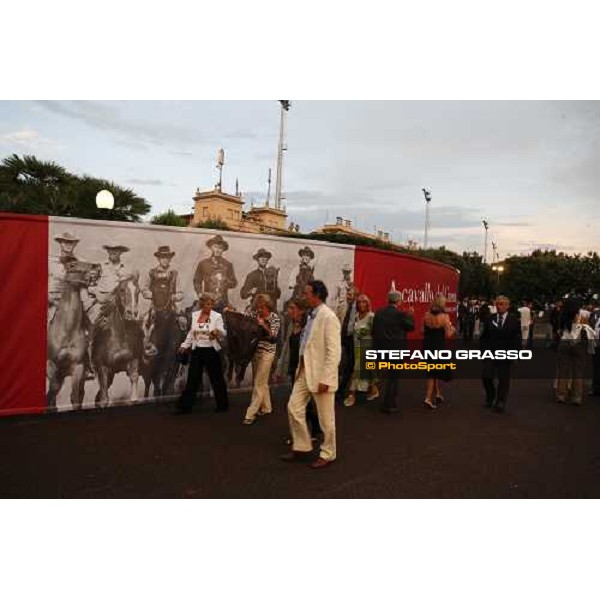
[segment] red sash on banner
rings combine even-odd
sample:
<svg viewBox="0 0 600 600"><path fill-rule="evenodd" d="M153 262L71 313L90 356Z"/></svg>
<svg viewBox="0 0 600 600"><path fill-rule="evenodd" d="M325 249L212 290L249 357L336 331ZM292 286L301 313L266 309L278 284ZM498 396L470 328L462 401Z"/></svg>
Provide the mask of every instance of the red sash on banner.
<svg viewBox="0 0 600 600"><path fill-rule="evenodd" d="M13 414L34 413L44 412L46 404L47 305L48 301L48 217L0 213L0 416Z"/></svg>

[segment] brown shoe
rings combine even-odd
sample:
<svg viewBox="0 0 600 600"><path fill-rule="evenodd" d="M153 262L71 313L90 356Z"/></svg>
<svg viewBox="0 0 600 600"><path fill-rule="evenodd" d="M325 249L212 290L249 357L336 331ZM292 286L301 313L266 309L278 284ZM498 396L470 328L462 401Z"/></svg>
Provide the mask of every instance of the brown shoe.
<svg viewBox="0 0 600 600"><path fill-rule="evenodd" d="M308 462L312 456L312 452L291 451L291 452L285 454L280 456L280 459L286 462Z"/></svg>
<svg viewBox="0 0 600 600"><path fill-rule="evenodd" d="M309 465L310 468L315 469L321 469L326 467L330 465L333 461L327 460L323 458L319 457L318 459Z"/></svg>

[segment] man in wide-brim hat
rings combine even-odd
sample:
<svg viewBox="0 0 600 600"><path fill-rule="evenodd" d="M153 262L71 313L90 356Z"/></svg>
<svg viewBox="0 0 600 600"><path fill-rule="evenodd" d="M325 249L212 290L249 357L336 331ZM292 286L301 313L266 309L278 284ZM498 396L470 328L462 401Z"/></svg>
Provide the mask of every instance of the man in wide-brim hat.
<svg viewBox="0 0 600 600"><path fill-rule="evenodd" d="M149 270L142 284L142 296L151 302L153 308L148 314L147 320L154 319L153 343L156 349L156 353L149 367L148 377L155 385L154 394L160 396L172 394L175 377L172 368L174 357L174 351L173 344L180 332L177 316L177 303L183 299L183 293L179 286L179 279L177 270L171 268L171 261L175 253L168 245L160 245L154 255L158 261L158 265Z"/></svg>
<svg viewBox="0 0 600 600"><path fill-rule="evenodd" d="M300 257L300 263L291 273L288 283L288 288L290 295L288 299L298 299L303 297L305 288L309 281L314 280L314 267L310 263L316 257L313 251L308 245L298 250L298 254Z"/></svg>
<svg viewBox="0 0 600 600"><path fill-rule="evenodd" d="M306 256L310 258L310 260L314 259L315 255L311 248L307 246L305 246L298 251L299 256L301 257Z"/></svg>
<svg viewBox="0 0 600 600"><path fill-rule="evenodd" d="M268 294L272 302L272 310L277 311L277 302L281 294L281 291L278 286L278 277L279 269L272 266L266 266L273 254L264 248L260 248L253 256L253 259L257 261L258 265L257 269L249 272L240 291L240 295L243 300L252 299L247 309L247 313L253 311L255 306L255 301L258 294Z"/></svg>
<svg viewBox="0 0 600 600"><path fill-rule="evenodd" d="M174 311L176 307L174 302L179 302L183 297L183 292L179 289L178 272L170 266L171 260L175 254L168 245L160 245L154 255L158 260L158 266L152 268L148 273L142 285L142 294L144 298L152 301L153 308L156 312L167 311Z"/></svg>
<svg viewBox="0 0 600 600"><path fill-rule="evenodd" d="M214 311L221 312L229 303L228 290L237 286L237 281L232 263L225 259L222 254L229 249L229 244L218 234L209 239L206 243L211 252L211 256L199 262L194 275L194 288L197 294L204 292L212 293L215 298Z"/></svg>
<svg viewBox="0 0 600 600"><path fill-rule="evenodd" d="M68 232L62 234L57 235L53 238L60 245L60 252L59 256L51 256L49 260L49 273L48 291L49 307L53 308L57 306L62 296L66 274L66 269L65 264L70 261L77 260L74 254L75 248L81 239ZM53 316L54 310L49 311L49 320Z"/></svg>
<svg viewBox="0 0 600 600"><path fill-rule="evenodd" d="M108 255L108 260L104 261L101 266L101 275L96 286L90 288L90 292L94 294L98 303L102 304L107 300L109 295L116 289L121 282L131 275L127 268L120 258L122 254L130 251L129 247L119 244L105 244L101 247L107 251ZM99 314L99 306L93 311L89 313L93 323Z"/></svg>
<svg viewBox="0 0 600 600"><path fill-rule="evenodd" d="M165 257L169 258L170 260L175 254L175 252L170 250L170 247L167 245L163 246L159 246L158 250L154 253L154 256L158 258Z"/></svg>
<svg viewBox="0 0 600 600"><path fill-rule="evenodd" d="M212 249L213 246L217 245L222 247L223 251L227 251L229 248L229 244L223 239L221 235L216 235L208 240L206 243L206 246Z"/></svg>

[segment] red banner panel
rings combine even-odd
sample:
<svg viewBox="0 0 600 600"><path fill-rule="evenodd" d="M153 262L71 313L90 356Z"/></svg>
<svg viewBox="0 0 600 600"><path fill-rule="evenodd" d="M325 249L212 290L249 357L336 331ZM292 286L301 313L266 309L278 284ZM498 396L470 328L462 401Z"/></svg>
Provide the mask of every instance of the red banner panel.
<svg viewBox="0 0 600 600"><path fill-rule="evenodd" d="M443 294L447 300L447 309L454 322L456 315L456 304L459 274L457 270L441 263L413 256L363 247L355 247L355 282L359 290L370 297L374 310L386 305L388 292L393 288L402 295L402 308L415 307L415 331L411 337L420 337L423 317L434 297L438 294Z"/></svg>
<svg viewBox="0 0 600 600"><path fill-rule="evenodd" d="M2 337L0 345L0 415L45 412L46 360L47 346L48 218L43 216L31 216L0 213L0 238L2 245L0 256L0 330Z"/></svg>

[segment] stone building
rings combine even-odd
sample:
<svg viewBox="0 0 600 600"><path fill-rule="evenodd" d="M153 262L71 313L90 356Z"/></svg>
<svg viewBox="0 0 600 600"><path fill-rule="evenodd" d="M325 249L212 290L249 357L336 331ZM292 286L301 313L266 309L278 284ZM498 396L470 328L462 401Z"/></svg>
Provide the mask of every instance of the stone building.
<svg viewBox="0 0 600 600"><path fill-rule="evenodd" d="M188 226L193 227L206 221L218 219L225 223L231 230L252 233L279 233L287 231L287 215L285 211L266 205L257 207L253 206L247 211L244 210L244 201L241 194L234 195L223 192L216 186L213 190L201 192L197 191L194 197L194 212L188 215L181 215L188 220Z"/></svg>

